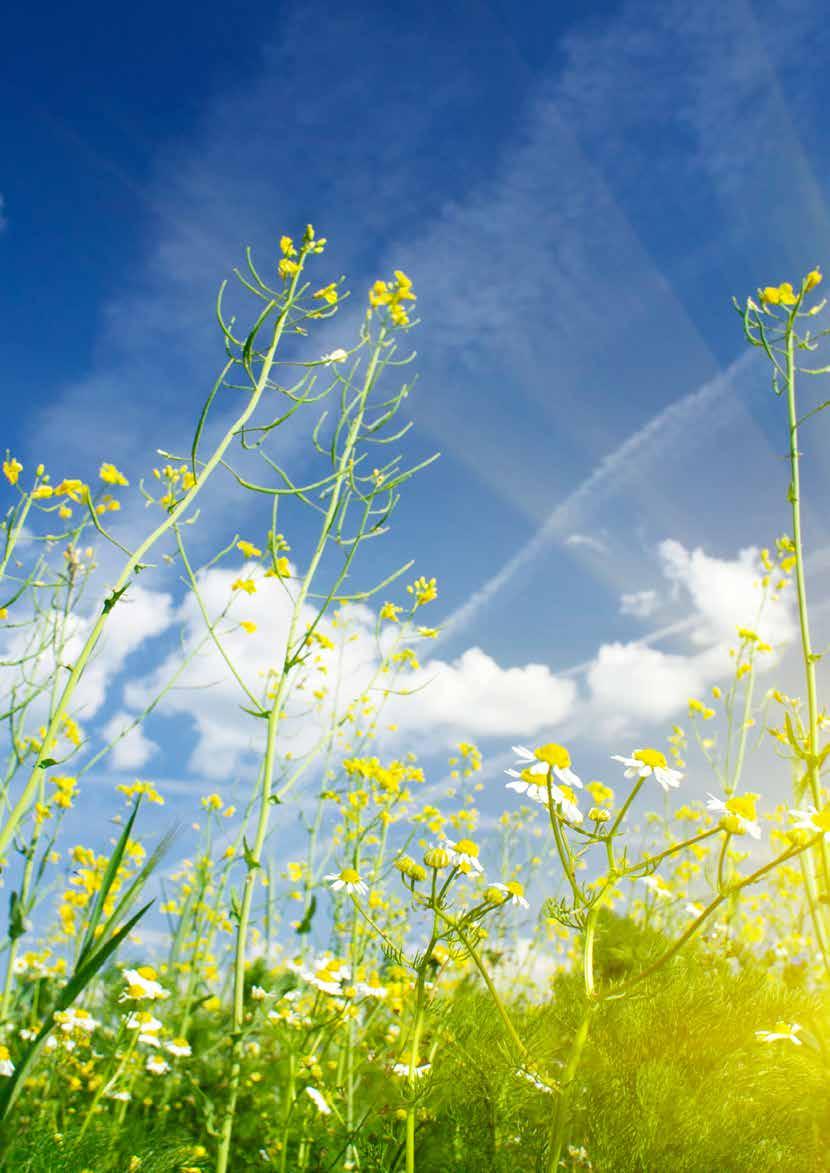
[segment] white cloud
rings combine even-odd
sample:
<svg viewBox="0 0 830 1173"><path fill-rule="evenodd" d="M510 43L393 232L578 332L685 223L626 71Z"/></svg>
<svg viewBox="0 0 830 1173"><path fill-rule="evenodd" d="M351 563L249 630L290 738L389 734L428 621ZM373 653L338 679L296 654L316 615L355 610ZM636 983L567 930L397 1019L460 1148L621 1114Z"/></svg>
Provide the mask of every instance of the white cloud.
<svg viewBox="0 0 830 1173"><path fill-rule="evenodd" d="M671 539L661 542L658 551L664 578L672 584L674 601L684 610L692 612L682 624L668 627L661 634L685 634L695 649L689 652L663 652L642 641L603 643L585 674L591 698L586 711L596 719L604 737L618 737L640 725L663 722L684 712L690 696L700 697L710 685L732 674L735 666L728 650L738 644L737 627L753 628L775 651L758 656L755 667L760 674L779 664L783 649L791 644L797 632L792 601L785 596L767 602L759 614L761 600L759 551L754 548L741 549L734 559L720 559L706 554L701 548L689 551L679 542Z"/></svg>
<svg viewBox="0 0 830 1173"><path fill-rule="evenodd" d="M583 547L591 549L599 553L603 553L607 552L608 547L603 541L593 536L577 533L573 533L568 536L565 541L565 546L578 547Z"/></svg>
<svg viewBox="0 0 830 1173"><path fill-rule="evenodd" d="M137 770L144 766L159 749L158 745L146 737L141 725L137 725L114 745L108 760L116 770ZM103 727L102 732L108 742L113 740L132 724L134 716L120 709Z"/></svg>
<svg viewBox="0 0 830 1173"><path fill-rule="evenodd" d="M123 668L128 657L148 640L162 633L172 621L171 596L133 584L121 598L111 612L95 650L87 664L70 703L70 712L82 725L97 714L105 700L109 700L112 682ZM65 641L60 657L61 664L73 664L79 655L98 616L82 616L73 613L66 618ZM54 675L56 668L51 646L29 665L29 677L34 684L47 684ZM3 659L13 662L25 655L30 634L25 627L12 632L4 651ZM35 726L46 718L49 697L44 693L35 699L28 712L28 721ZM59 626L63 618L62 612L52 611L52 621ZM67 674L65 669L57 669L64 680Z"/></svg>
<svg viewBox="0 0 830 1173"><path fill-rule="evenodd" d="M389 695L377 724L380 745L421 736L432 745L437 737L448 745L460 736L529 735L559 722L571 711L577 695L574 683L558 679L541 663L504 669L479 648L470 648L451 663L427 659L432 641L419 641L415 647L423 666L401 672L395 680L383 676L376 688L410 690L432 681L414 696ZM239 708L250 703L212 642L206 651L193 660L155 710L162 715L185 714L194 722L197 742L187 767L215 779L238 770L245 755L261 751L263 725ZM292 607L277 580L260 580L255 595L238 593L229 616L218 626L223 645L252 695L261 698L266 670L282 665ZM280 754L290 751L295 758L309 752L329 726L328 716L316 710L312 691L326 685L333 695L337 670L336 653L320 652L324 675L312 661L306 689L294 692L286 707L287 716L279 735ZM340 609L348 632L342 647L342 684L338 713L366 689L379 664L373 633L375 614L363 605L350 605ZM227 603L233 579L247 576L255 569L249 563L242 571L213 568L196 576L208 614L215 617ZM156 671L126 685L125 698L128 707L144 707L178 666L183 651L176 649ZM184 655L203 637L203 620L192 594L183 601L176 617L185 625ZM334 628L327 618L317 630L337 642L343 625ZM258 624L254 636L234 628L243 617ZM301 615L300 632L311 622L317 612L307 606ZM393 632L385 628L380 646L387 650ZM386 728L390 723L399 726L393 737ZM375 704L382 698L379 690L371 695ZM295 682L304 674L295 670Z"/></svg>
<svg viewBox="0 0 830 1173"><path fill-rule="evenodd" d="M736 559L728 560L707 556L700 547L690 552L679 542L670 539L660 543L659 552L664 575L672 584L675 597L689 596L695 608L697 621L690 638L698 647L707 647L718 642L735 640L737 626L754 628L763 639L774 645L791 641L796 633L792 612L785 597L769 601L759 615L762 596L760 585L761 570L758 548L752 547L740 550Z"/></svg>
<svg viewBox="0 0 830 1173"><path fill-rule="evenodd" d="M468 649L450 664L435 660L430 661L420 670L412 674L413 685L438 676L415 698L401 698L389 709L402 732L429 733L444 740L449 745L459 736L529 735L558 724L569 715L576 701L576 687L569 681L558 679L545 664L532 664L511 668L502 668L478 646Z"/></svg>
<svg viewBox="0 0 830 1173"><path fill-rule="evenodd" d="M620 603L620 613L641 618L645 618L653 614L658 605L658 596L655 590L651 589L632 593L623 594Z"/></svg>

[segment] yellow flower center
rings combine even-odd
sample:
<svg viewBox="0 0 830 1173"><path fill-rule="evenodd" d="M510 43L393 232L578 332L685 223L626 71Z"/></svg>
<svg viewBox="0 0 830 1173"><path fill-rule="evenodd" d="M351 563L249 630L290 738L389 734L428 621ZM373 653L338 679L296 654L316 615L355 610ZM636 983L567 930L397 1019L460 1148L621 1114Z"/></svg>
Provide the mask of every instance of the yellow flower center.
<svg viewBox="0 0 830 1173"><path fill-rule="evenodd" d="M8 1061L10 1057L10 1053L7 1047L1 1044L0 1045L0 1061Z"/></svg>
<svg viewBox="0 0 830 1173"><path fill-rule="evenodd" d="M573 803L577 800L573 790L569 787L565 785L560 785L558 788L561 793L566 800Z"/></svg>
<svg viewBox="0 0 830 1173"><path fill-rule="evenodd" d="M830 806L818 812L812 816L812 821L814 825L823 831L830 831Z"/></svg>
<svg viewBox="0 0 830 1173"><path fill-rule="evenodd" d="M647 766L664 768L668 765L665 757L661 752L651 748L645 748L634 751L631 757Z"/></svg>
<svg viewBox="0 0 830 1173"><path fill-rule="evenodd" d="M458 853L477 858L480 850L477 844L468 839L462 839L455 844L455 849Z"/></svg>
<svg viewBox="0 0 830 1173"><path fill-rule="evenodd" d="M753 821L756 817L756 805L759 795L749 793L744 795L733 797L727 800L725 804L727 810L743 819Z"/></svg>
<svg viewBox="0 0 830 1173"><path fill-rule="evenodd" d="M139 976L148 981L157 981L157 975L155 969L149 966L141 966L136 971Z"/></svg>
<svg viewBox="0 0 830 1173"><path fill-rule="evenodd" d="M505 886L510 894L519 897L524 897L524 889L522 884L517 881L508 881Z"/></svg>
<svg viewBox="0 0 830 1173"><path fill-rule="evenodd" d="M351 884L359 882L360 877L357 871L351 868L341 870L340 877L345 883Z"/></svg>
<svg viewBox="0 0 830 1173"><path fill-rule="evenodd" d="M555 743L547 743L534 751L537 760L547 763L549 766L561 768L569 768L571 764L571 759L569 753L566 748Z"/></svg>

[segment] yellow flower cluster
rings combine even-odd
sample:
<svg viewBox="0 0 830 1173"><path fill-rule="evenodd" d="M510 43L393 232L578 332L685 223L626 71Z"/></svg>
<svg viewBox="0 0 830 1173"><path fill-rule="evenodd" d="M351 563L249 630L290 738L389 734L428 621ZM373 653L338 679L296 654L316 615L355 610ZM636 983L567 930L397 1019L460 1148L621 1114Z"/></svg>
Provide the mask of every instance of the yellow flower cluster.
<svg viewBox="0 0 830 1173"><path fill-rule="evenodd" d="M409 318L403 302L416 300L416 296L412 291L412 281L400 270L394 270L395 282L377 280L369 291L369 301L371 306L375 308L386 307L394 326L405 326L409 324Z"/></svg>

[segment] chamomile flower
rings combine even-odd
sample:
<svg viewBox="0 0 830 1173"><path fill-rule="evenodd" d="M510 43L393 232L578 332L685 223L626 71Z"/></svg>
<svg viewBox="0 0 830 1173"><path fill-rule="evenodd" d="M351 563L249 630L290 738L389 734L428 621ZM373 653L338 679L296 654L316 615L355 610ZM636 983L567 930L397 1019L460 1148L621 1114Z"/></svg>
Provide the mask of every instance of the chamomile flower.
<svg viewBox="0 0 830 1173"><path fill-rule="evenodd" d="M789 829L806 831L814 833L822 833L825 840L830 839L830 807L826 807L819 811L811 804L804 810L788 810L789 817L796 820Z"/></svg>
<svg viewBox="0 0 830 1173"><path fill-rule="evenodd" d="M625 778L635 778L644 779L652 775L664 791L678 787L684 774L668 767L666 758L661 752L651 748L642 748L634 751L630 758L619 755L611 755L612 759L621 762L627 767L624 773Z"/></svg>
<svg viewBox="0 0 830 1173"><path fill-rule="evenodd" d="M14 1074L15 1068L10 1058L10 1053L8 1049L5 1045L0 1044L0 1075L9 1077Z"/></svg>
<svg viewBox="0 0 830 1173"><path fill-rule="evenodd" d="M762 1042L768 1043L781 1040L789 1041L796 1045L802 1045L802 1040L796 1036L803 1028L797 1023L787 1023L779 1020L772 1031L760 1030L755 1031L756 1037Z"/></svg>
<svg viewBox="0 0 830 1173"><path fill-rule="evenodd" d="M177 1037L165 1044L165 1048L169 1054L179 1058L190 1057L192 1053L191 1046L185 1038L181 1037Z"/></svg>
<svg viewBox="0 0 830 1173"><path fill-rule="evenodd" d="M331 1109L321 1092L317 1089L311 1086L306 1086L305 1092L311 1099L321 1114L327 1115L331 1113Z"/></svg>
<svg viewBox="0 0 830 1173"><path fill-rule="evenodd" d="M558 786L550 783L550 792L552 803L566 821L573 823L579 823L583 821L583 816L576 802L576 797L572 789L568 786Z"/></svg>
<svg viewBox="0 0 830 1173"><path fill-rule="evenodd" d="M446 838L441 845L450 852L453 865L463 873L468 874L473 871L479 874L483 873L483 868L478 858L480 848L472 841L465 838L456 843Z"/></svg>
<svg viewBox="0 0 830 1173"><path fill-rule="evenodd" d="M90 1034L100 1025L88 1011L71 1007L65 1011L56 1011L53 1016L61 1031L68 1034L75 1030Z"/></svg>
<svg viewBox="0 0 830 1173"><path fill-rule="evenodd" d="M489 886L485 894L488 900L501 904L509 903L525 909L529 909L529 904L524 895L523 885L517 881L509 881L505 883L494 883Z"/></svg>
<svg viewBox="0 0 830 1173"><path fill-rule="evenodd" d="M128 1017L125 1024L128 1029L136 1029L144 1033L154 1035L162 1028L163 1023L148 1012L133 1012Z"/></svg>
<svg viewBox="0 0 830 1173"><path fill-rule="evenodd" d="M127 990L120 995L119 1001L148 999L153 1000L169 998L169 992L162 987L158 981L156 972L151 966L142 966L135 970L129 969L122 971L127 984Z"/></svg>
<svg viewBox="0 0 830 1173"><path fill-rule="evenodd" d="M674 895L671 889L661 877L656 875L642 877L642 882L648 889L664 899L672 899Z"/></svg>
<svg viewBox="0 0 830 1173"><path fill-rule="evenodd" d="M404 1078L408 1078L410 1074L410 1064L407 1062L400 1062L393 1065L392 1070L394 1074ZM413 1078L419 1079L426 1075L431 1069L431 1063L424 1063L426 1064L416 1065L412 1072Z"/></svg>
<svg viewBox="0 0 830 1173"><path fill-rule="evenodd" d="M158 1075L164 1075L170 1071L170 1066L162 1057L154 1055L148 1058L145 1065L145 1069L149 1074Z"/></svg>
<svg viewBox="0 0 830 1173"><path fill-rule="evenodd" d="M520 772L513 770L506 770L505 773L513 776L515 780L506 784L506 788L516 792L539 804L547 804L547 791L546 786L533 779L538 777L538 773L534 775L529 769L524 769Z"/></svg>
<svg viewBox="0 0 830 1173"><path fill-rule="evenodd" d="M354 894L365 895L368 891L368 887L361 879L357 871L352 868L344 868L338 873L327 874L324 878L333 891L345 890L346 894Z"/></svg>
<svg viewBox="0 0 830 1173"><path fill-rule="evenodd" d="M558 780L570 787L582 788L582 783L578 776L572 771L570 755L566 748L555 743L547 743L532 751L523 746L515 746L511 747L521 760L520 764L533 775L539 774L546 776L550 768ZM504 771L515 777L519 777L515 770Z"/></svg>
<svg viewBox="0 0 830 1173"><path fill-rule="evenodd" d="M748 834L758 840L761 836L761 829L756 819L756 805L759 795L750 793L731 797L724 801L709 793L706 802L707 809L720 816L720 826L734 835Z"/></svg>

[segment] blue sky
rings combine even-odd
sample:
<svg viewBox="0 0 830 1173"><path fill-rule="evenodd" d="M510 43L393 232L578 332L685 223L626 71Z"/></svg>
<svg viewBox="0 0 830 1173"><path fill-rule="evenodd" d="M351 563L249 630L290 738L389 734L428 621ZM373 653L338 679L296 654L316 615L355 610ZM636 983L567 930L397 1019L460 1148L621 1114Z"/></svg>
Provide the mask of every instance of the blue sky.
<svg viewBox="0 0 830 1173"><path fill-rule="evenodd" d="M312 223L331 243L315 267L321 283L345 273L354 299L312 342L321 352L353 343L359 307L371 282L399 266L413 279L422 324L412 334L419 380L402 416L415 422L401 445L408 465L440 450L441 458L406 487L389 535L367 546L354 584L366 587L412 557L412 575L436 576L440 593L422 622L446 625L439 642L418 652L434 685L394 709L402 731L382 752L415 751L439 790L452 743L473 739L485 753L486 811L499 811L511 745L565 740L581 774L616 782L608 754L659 744L686 715L686 699L727 680L734 625L753 622L753 553L786 529L786 424L762 363L747 349L729 299L830 263L826 71L830 34L818 3L603 3L583 7L486 3L220 6L205 5L37 14L19 7L6 19L16 56L4 65L0 333L6 442L28 470L42 459L54 476L94 477L101 459L115 462L132 482L113 534L129 545L151 522L135 486L159 460L154 449L184 450L223 355L213 311L216 289L250 244L266 266L280 236ZM173 813L188 820L205 789L245 794L257 759L242 748L258 732L230 686L185 694L151 718L129 755L114 755L91 774L79 818L117 782L145 776L166 787ZM197 631L176 572L157 559L105 649L85 700L93 740L175 664L180 630ZM806 537L812 560L817 645L829 642L821 571L827 561L825 417L819 416L803 439ZM189 539L191 561L203 563L235 535L263 539L269 518L226 478L216 478ZM300 478L311 469L309 425L281 433L274 449ZM782 651L768 683L799 694L798 659ZM791 605L782 602L767 631L771 643L794 636ZM96 542L101 595L121 561ZM299 564L312 537L301 514L288 536ZM701 797L713 780L690 753L689 792ZM783 795L790 780L771 758L764 773L769 794ZM210 582L218 601L242 566L241 555ZM207 661L193 681L222 677ZM822 395L817 383L803 390L809 406ZM244 634L228 645L247 656Z"/></svg>

